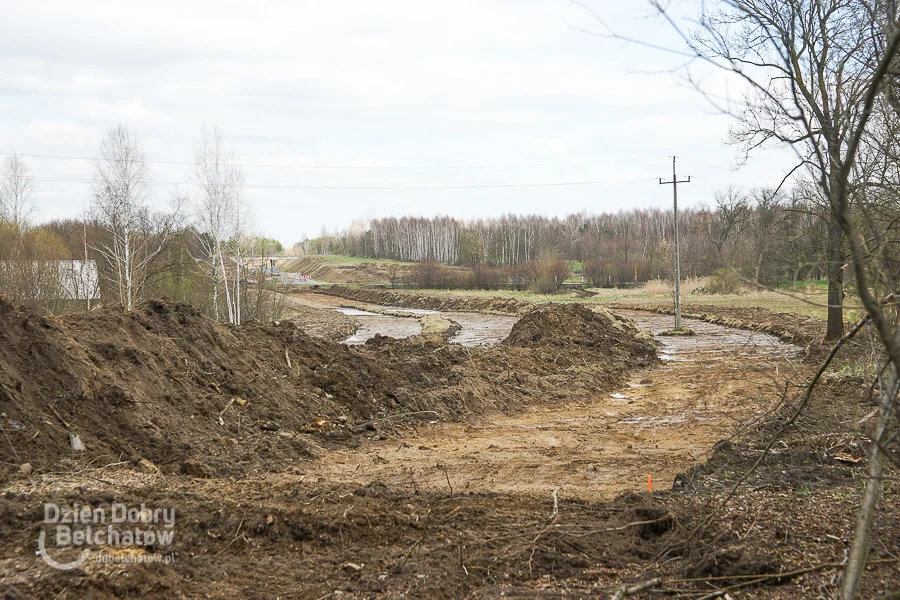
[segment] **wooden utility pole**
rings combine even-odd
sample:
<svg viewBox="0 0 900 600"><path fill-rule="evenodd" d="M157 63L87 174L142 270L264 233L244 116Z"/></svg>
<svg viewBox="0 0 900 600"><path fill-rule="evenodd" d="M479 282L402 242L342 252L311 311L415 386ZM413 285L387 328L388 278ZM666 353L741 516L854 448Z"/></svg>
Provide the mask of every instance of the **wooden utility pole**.
<svg viewBox="0 0 900 600"><path fill-rule="evenodd" d="M676 269L675 278L675 330L681 330L681 311L680 288L681 272L680 257L678 218L678 208L677 185L680 183L690 183L692 177L688 176L686 180L678 181L676 171L676 157L673 155L672 166L672 181L659 180L660 185L673 185L674 219L675 264Z"/></svg>

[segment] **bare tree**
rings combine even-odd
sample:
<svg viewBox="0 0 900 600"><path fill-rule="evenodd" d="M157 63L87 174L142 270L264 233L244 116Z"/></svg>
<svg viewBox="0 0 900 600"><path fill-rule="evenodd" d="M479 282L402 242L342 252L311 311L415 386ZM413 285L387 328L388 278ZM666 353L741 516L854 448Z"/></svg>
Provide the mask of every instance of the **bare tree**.
<svg viewBox="0 0 900 600"><path fill-rule="evenodd" d="M25 228L34 210L33 187L33 181L23 157L17 154L11 154L6 157L0 172L0 220L11 222L18 228Z"/></svg>
<svg viewBox="0 0 900 600"><path fill-rule="evenodd" d="M882 484L882 456L896 412L900 373L900 340L895 309L900 295L882 228L885 224L873 218L864 193L860 193L853 179L859 155L882 97L891 106L900 47L900 7L896 0L720 0L701 13L699 29L691 36L683 34L688 57L715 65L742 78L752 89L731 136L749 152L771 141L795 148L801 165L810 170L826 198L829 218L827 252L829 284L828 338L842 338L841 299L845 241L849 252L856 289L885 360L883 380L879 374L880 415L870 449L869 473L840 593L844 600L855 598L868 554L869 536ZM660 0L650 0L650 4L681 33L679 28ZM889 291L881 299L872 291L880 281ZM815 382L815 378L807 387L806 400Z"/></svg>
<svg viewBox="0 0 900 600"><path fill-rule="evenodd" d="M148 203L150 174L137 136L124 125L118 125L110 130L101 141L99 155L95 165L95 179L91 215L106 234L94 248L110 263L113 272L111 278L116 286L120 302L127 310L131 310L142 289L150 267L171 239L181 208L176 205L170 212L158 213L153 211Z"/></svg>
<svg viewBox="0 0 900 600"><path fill-rule="evenodd" d="M727 243L740 235L746 226L750 211L751 205L745 194L733 186L729 186L727 189L715 192L714 197L716 204L716 210L708 226L708 234L718 253L722 253Z"/></svg>
<svg viewBox="0 0 900 600"><path fill-rule="evenodd" d="M864 97L877 56L867 43L873 17L860 0L744 0L720 2L700 19L700 28L693 37L693 50L741 75L754 85L730 137L748 153L768 143L789 144L797 151L801 164L810 170L828 199L826 249L829 306L826 339L839 339L843 333L844 234L834 209L838 190L837 178L843 166L853 159L847 153L848 138L860 122Z"/></svg>
<svg viewBox="0 0 900 600"><path fill-rule="evenodd" d="M685 43L685 47L669 51L687 58L685 76L712 104L738 118L731 132L731 141L741 146L745 158L760 147L772 144L793 147L800 161L786 176L805 168L821 186L826 200L827 235L824 246L829 287L827 339L835 340L843 334L843 289L845 238L836 213L837 178L844 166L853 163L847 140L863 118L864 99L877 66L897 59L885 55L886 44L872 42L880 35L884 37L896 12L896 0L721 0L702 2L697 26L691 33L683 30L668 11L669 1L647 0L652 9L669 22ZM706 90L690 68L698 61L739 77L750 89L737 109ZM656 44L622 36L608 29L602 35L659 48ZM880 90L885 80L876 82Z"/></svg>
<svg viewBox="0 0 900 600"><path fill-rule="evenodd" d="M199 190L199 199L196 209L199 238L205 254L203 258L211 281L214 317L220 319L219 294L224 291L228 323L241 323L241 291L247 243L245 227L250 214L243 195L243 174L225 147L221 132L216 126L210 131L204 126L195 148L195 169L194 180Z"/></svg>

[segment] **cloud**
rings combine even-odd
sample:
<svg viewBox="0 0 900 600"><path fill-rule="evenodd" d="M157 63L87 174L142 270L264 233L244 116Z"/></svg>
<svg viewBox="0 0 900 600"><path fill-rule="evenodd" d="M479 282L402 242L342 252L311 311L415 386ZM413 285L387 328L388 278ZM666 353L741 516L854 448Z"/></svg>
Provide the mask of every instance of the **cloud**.
<svg viewBox="0 0 900 600"><path fill-rule="evenodd" d="M101 119L105 121L117 121L135 124L144 121L154 121L167 119L167 115L150 109L145 106L142 98L136 97L125 100L109 102L94 98L89 99L85 104L84 110L86 114L96 119Z"/></svg>
<svg viewBox="0 0 900 600"><path fill-rule="evenodd" d="M305 166L489 165L582 162L644 156L646 163L495 169L246 169L248 198L256 203L258 228L288 243L322 229L347 226L355 217L404 213L485 216L510 211L554 214L569 210L610 210L660 202L658 188L629 184L580 188L355 192L252 187L270 185L454 185L621 178L621 173L665 174L667 153L691 153L707 161L730 162L730 151L721 145L728 120L711 114L707 104L664 71L678 62L657 53L606 41L575 30L597 26L586 12L566 0L457 0L449 4L417 0L187 1L48 0L8 4L0 21L0 140L23 153L94 157L101 135L111 126L122 121L136 129L150 158L189 162L202 123L219 124L241 163ZM630 3L596 0L593 6L619 29L661 42L674 43L664 24L644 19L646 11ZM90 190L81 184L41 185L42 215L64 217L76 214ZM91 163L33 159L33 172L45 176L91 177ZM157 181L188 181L191 166L154 164ZM154 188L156 199L164 203L169 187Z"/></svg>

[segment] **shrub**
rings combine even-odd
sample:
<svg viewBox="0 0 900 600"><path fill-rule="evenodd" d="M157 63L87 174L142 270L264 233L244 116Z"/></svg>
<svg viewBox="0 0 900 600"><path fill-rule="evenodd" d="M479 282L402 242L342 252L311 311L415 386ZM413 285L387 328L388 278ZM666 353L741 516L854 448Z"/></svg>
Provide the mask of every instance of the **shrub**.
<svg viewBox="0 0 900 600"><path fill-rule="evenodd" d="M708 288L711 294L736 294L740 292L742 287L742 281L735 272L729 269L718 269L709 276Z"/></svg>
<svg viewBox="0 0 900 600"><path fill-rule="evenodd" d="M570 266L564 261L554 257L547 252L537 259L524 264L524 272L530 284L532 290L539 293L549 294L557 291L571 274Z"/></svg>
<svg viewBox="0 0 900 600"><path fill-rule="evenodd" d="M590 259L583 262L582 271L586 281L596 288L609 282L608 271L607 267L598 260Z"/></svg>

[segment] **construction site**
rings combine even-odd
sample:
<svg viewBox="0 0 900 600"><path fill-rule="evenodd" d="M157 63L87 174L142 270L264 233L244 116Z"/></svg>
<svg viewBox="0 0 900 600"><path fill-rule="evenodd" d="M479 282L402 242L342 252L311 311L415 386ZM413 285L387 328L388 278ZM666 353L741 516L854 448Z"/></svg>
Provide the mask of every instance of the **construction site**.
<svg viewBox="0 0 900 600"><path fill-rule="evenodd" d="M0 496L0 566L6 598L234 598L459 598L603 598L647 594L692 598L812 598L828 587L847 547L863 453L855 436L835 434L836 406L864 422L871 407L867 387L849 377L825 379L813 396L814 416L803 416L767 450L772 435L784 425L783 411L822 354L818 321L757 309L687 307L684 320L695 336L663 336L673 319L658 307L592 305L577 294L539 302L500 295L442 294L340 286L297 289L284 289L284 320L233 326L216 323L187 304L162 299L145 301L132 311L110 306L68 316L39 316L0 300L0 419L3 492ZM48 505L104 511L123 505L174 511L171 539L142 545L44 546ZM864 589L868 598L891 589L898 579L896 511L882 512ZM896 501L894 480L885 482L885 506Z"/></svg>

